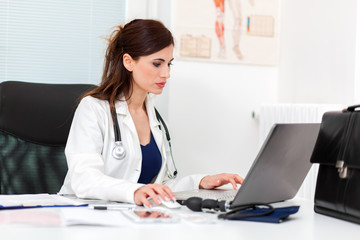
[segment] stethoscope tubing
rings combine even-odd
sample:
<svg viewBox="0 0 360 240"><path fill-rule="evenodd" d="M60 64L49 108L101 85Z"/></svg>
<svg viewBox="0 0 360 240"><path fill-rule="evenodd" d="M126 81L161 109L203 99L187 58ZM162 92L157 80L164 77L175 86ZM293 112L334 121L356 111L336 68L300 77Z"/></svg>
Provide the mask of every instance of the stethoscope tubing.
<svg viewBox="0 0 360 240"><path fill-rule="evenodd" d="M114 133L115 139L115 146L112 153L114 158L118 160L121 160L125 158L126 154L126 152L123 144L122 143L120 128L115 107L113 108L110 107L111 114L113 122ZM163 126L167 140L169 145L170 153L171 160L174 167L174 172L172 173L168 168L168 177L173 179L176 178L177 174L177 170L173 156L172 151L171 143L171 139L169 131L165 122L159 113L156 108L155 109L154 107L157 120L160 122L160 130L162 130L161 125Z"/></svg>
<svg viewBox="0 0 360 240"><path fill-rule="evenodd" d="M111 113L113 122L114 132L115 138L115 142L120 142L122 141L120 131L120 129L117 117L116 109L114 108L115 109L111 109Z"/></svg>

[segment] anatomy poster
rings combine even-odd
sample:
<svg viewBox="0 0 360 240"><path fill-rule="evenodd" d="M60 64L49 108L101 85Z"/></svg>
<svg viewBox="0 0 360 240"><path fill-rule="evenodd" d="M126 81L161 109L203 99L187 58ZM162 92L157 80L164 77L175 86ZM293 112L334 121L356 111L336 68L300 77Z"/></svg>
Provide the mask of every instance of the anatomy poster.
<svg viewBox="0 0 360 240"><path fill-rule="evenodd" d="M279 24L279 0L179 0L175 0L173 6L173 30L175 38L175 51L176 57L180 59L246 64L271 65L276 65L278 60Z"/></svg>

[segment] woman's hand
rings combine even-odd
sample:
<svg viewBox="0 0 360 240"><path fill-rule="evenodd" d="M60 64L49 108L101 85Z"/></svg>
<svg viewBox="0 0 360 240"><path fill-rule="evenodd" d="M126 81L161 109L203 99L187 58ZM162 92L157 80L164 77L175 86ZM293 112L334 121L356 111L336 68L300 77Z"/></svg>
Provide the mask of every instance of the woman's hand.
<svg viewBox="0 0 360 240"><path fill-rule="evenodd" d="M135 204L139 205L143 205L151 208L153 206L152 205L148 199L149 197L154 200L156 204L161 204L161 202L158 196L159 195L163 200L167 201L171 200L176 201L176 200L175 196L168 186L163 185L159 184L148 184L136 190L134 194L134 198Z"/></svg>
<svg viewBox="0 0 360 240"><path fill-rule="evenodd" d="M244 180L243 178L236 174L235 174L221 173L223 174L212 175L204 177L200 182L199 187L201 189L212 189L226 184L231 183L234 189L236 190L237 188L237 184L242 184Z"/></svg>

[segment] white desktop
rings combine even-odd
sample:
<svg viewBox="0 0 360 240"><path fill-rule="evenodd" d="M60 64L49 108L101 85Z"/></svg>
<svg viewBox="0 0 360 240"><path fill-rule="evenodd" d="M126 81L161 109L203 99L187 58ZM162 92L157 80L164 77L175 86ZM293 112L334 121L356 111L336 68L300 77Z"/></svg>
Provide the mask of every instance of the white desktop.
<svg viewBox="0 0 360 240"><path fill-rule="evenodd" d="M232 239L293 239L298 240L324 239L328 240L335 239L357 239L360 235L360 225L314 213L312 201L298 198L283 202L274 204L273 207L300 205L299 211L280 224L243 221L232 221L218 220L216 214L197 212L193 212L185 207L169 210L181 220L176 223L159 223L141 224L135 223L126 218L119 210L97 210L87 207L47 208L37 208L22 210L0 210L0 227L1 239L8 239L15 240L20 239L53 240L57 239L76 240L84 239L88 240L97 239L105 240L112 239L154 239L158 240L163 239L215 239L219 240Z"/></svg>

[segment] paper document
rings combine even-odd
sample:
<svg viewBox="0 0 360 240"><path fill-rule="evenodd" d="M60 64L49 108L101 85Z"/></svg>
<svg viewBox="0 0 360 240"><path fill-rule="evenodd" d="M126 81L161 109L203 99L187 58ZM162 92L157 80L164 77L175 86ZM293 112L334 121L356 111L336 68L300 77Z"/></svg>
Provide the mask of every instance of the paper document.
<svg viewBox="0 0 360 240"><path fill-rule="evenodd" d="M124 217L121 211L103 211L95 210L87 208L62 208L61 211L63 225L67 226L80 225L89 225L112 226L118 227L122 226L131 226L133 223Z"/></svg>
<svg viewBox="0 0 360 240"><path fill-rule="evenodd" d="M83 206L87 205L72 199L71 199L57 195L43 194L20 194L18 195L0 195L0 209L22 208L33 207L46 207L55 206L53 207L60 206L66 207L75 206Z"/></svg>
<svg viewBox="0 0 360 240"><path fill-rule="evenodd" d="M71 198L64 196L49 194L23 194L19 195L0 195L0 210L19 209L15 211L0 211L0 224L10 224L52 226L92 225L109 226L127 226L133 224L125 218L121 212L123 210L136 207L136 205L104 201L105 200L76 199L75 197ZM104 207L108 210L119 210L117 211L110 211L94 210L97 207ZM76 208L79 206L89 206L89 207ZM56 208L58 207L65 207L63 208Z"/></svg>

